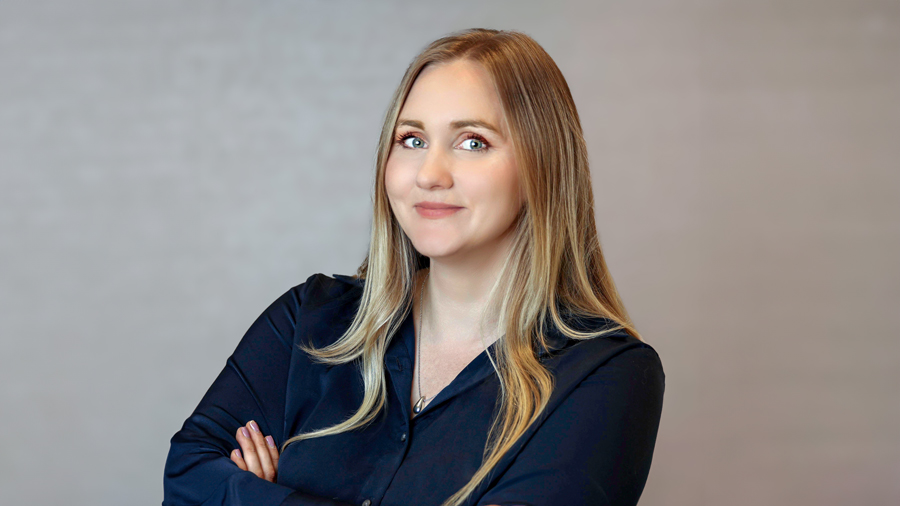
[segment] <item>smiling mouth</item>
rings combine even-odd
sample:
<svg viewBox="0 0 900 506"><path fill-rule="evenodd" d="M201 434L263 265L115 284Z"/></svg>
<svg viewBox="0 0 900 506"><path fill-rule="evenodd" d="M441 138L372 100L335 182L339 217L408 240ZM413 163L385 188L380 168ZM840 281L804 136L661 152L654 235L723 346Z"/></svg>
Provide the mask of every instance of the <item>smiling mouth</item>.
<svg viewBox="0 0 900 506"><path fill-rule="evenodd" d="M421 216L428 219L438 219L450 216L464 208L445 204L433 203L422 203L416 205L415 208L416 212Z"/></svg>

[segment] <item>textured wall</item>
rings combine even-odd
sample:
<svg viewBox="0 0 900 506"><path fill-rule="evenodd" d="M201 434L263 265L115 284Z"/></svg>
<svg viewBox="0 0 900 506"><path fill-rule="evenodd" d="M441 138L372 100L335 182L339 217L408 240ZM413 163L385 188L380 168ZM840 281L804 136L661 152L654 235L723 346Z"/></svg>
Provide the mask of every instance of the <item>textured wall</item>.
<svg viewBox="0 0 900 506"><path fill-rule="evenodd" d="M314 272L352 273L367 245L374 148L386 104L410 58L430 40L455 29L480 26L523 30L544 45L569 79L589 142L601 236L613 273L640 329L661 354L667 374L667 392L657 451L642 505L698 505L895 504L900 502L900 268L900 3L891 0L486 2L74 1L0 1L0 481L5 503L91 505L158 504L168 442L215 376L248 325L276 297Z"/></svg>

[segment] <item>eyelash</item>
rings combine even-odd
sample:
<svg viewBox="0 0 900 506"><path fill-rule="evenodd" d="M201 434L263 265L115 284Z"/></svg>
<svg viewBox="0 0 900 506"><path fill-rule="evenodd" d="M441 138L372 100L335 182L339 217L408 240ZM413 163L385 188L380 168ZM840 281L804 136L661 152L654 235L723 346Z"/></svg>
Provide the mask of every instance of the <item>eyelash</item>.
<svg viewBox="0 0 900 506"><path fill-rule="evenodd" d="M463 141L475 139L483 143L484 147L477 149L464 150L475 152L485 151L489 149L490 145L484 137L478 134L469 132ZM421 138L419 136L412 132L398 134L395 138L395 143L405 149L414 149L416 148L411 148L405 145L405 140L411 137Z"/></svg>

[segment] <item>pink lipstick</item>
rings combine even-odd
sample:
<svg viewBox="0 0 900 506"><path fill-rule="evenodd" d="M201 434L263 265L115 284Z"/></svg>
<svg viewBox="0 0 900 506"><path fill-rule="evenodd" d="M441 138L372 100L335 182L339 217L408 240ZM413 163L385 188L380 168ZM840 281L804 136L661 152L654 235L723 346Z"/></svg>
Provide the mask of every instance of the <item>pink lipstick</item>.
<svg viewBox="0 0 900 506"><path fill-rule="evenodd" d="M418 214L424 218L433 219L443 218L451 215L464 208L457 206L436 202L430 202L424 201L418 203L414 206Z"/></svg>

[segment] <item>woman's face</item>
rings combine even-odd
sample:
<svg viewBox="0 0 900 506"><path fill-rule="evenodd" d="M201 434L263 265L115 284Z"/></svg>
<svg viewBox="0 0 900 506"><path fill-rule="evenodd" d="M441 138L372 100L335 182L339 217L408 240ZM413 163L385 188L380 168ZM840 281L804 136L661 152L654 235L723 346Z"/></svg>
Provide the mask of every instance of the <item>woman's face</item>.
<svg viewBox="0 0 900 506"><path fill-rule="evenodd" d="M463 258L472 255L496 256L504 248L524 200L512 144L499 97L487 72L479 65L463 59L449 63L426 67L416 80L399 115L393 144L386 167L385 184L391 207L402 228L420 253L433 259Z"/></svg>

